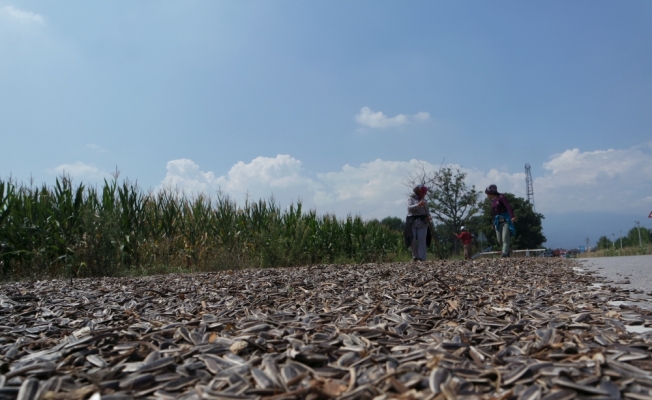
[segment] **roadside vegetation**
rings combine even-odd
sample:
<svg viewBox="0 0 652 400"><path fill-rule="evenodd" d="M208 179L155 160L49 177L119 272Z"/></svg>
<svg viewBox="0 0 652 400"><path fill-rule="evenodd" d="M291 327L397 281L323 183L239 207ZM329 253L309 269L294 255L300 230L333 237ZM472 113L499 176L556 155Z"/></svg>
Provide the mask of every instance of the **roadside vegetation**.
<svg viewBox="0 0 652 400"><path fill-rule="evenodd" d="M219 195L214 199L202 196L192 198L172 189L146 193L134 183L112 179L99 188L75 185L67 177L60 177L52 187L44 185L37 187L0 180L0 280L63 277L115 276L176 272L206 271L252 267L272 267L327 263L355 263L388 261L407 256L401 233L375 221L367 222L356 216L339 219L332 215L318 216L314 210L304 210L300 203L281 209L273 199L246 202L241 206L226 196Z"/></svg>
<svg viewBox="0 0 652 400"><path fill-rule="evenodd" d="M603 257L626 256L643 255L652 254L652 245L648 244L643 246L632 246L620 248L612 249L614 248L606 249L598 249L595 251L581 253L576 256L582 258Z"/></svg>
<svg viewBox="0 0 652 400"><path fill-rule="evenodd" d="M637 225L631 228L625 235L617 236L614 233L611 240L606 236L601 236L598 240L596 246L596 251L592 251L580 254L579 257L603 257L643 255L652 254L652 230Z"/></svg>

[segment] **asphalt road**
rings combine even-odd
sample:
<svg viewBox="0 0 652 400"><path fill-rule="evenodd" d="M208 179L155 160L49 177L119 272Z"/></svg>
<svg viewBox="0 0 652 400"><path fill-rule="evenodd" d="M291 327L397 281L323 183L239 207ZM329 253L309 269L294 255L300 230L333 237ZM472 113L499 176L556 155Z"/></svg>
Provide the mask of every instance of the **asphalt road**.
<svg viewBox="0 0 652 400"><path fill-rule="evenodd" d="M645 255L643 256L603 257L597 258L579 259L584 268L597 272L597 275L607 278L606 284L620 286L632 290L642 290L644 294L631 294L633 304L646 309L652 309L652 300L646 300L652 298L652 255Z"/></svg>

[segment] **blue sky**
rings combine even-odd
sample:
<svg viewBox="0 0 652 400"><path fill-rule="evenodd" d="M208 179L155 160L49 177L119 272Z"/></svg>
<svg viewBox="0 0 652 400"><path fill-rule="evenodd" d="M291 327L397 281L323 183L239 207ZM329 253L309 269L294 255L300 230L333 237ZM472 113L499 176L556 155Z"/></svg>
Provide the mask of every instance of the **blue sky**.
<svg viewBox="0 0 652 400"><path fill-rule="evenodd" d="M525 196L524 163L532 164L536 208L546 216L544 227L549 246L577 246L620 229L629 231L635 218L651 228L652 191L652 2L554 1L527 2L433 1L391 2L212 1L68 2L0 0L0 118L1 122L0 177L49 183L64 170L78 182L98 183L118 167L122 175L153 189L172 184L189 192L214 194L219 189L238 199L274 196L284 204L300 198L320 213L359 214L369 219L404 214L405 177L421 163L430 168L449 163L468 173L468 182L482 188L493 182L502 190Z"/></svg>

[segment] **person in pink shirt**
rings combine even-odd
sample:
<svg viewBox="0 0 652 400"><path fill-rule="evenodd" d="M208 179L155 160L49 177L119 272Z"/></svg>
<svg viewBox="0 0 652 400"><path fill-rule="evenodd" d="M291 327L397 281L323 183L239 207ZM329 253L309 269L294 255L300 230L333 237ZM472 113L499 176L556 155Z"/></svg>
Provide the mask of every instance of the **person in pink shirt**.
<svg viewBox="0 0 652 400"><path fill-rule="evenodd" d="M491 184L485 189L485 193L490 200L491 198L491 214L494 219L493 223L497 238L498 245L502 245L502 253L501 257L505 258L511 255L510 239L516 232L514 224L517 220L512 208L507 199L503 194L499 193L495 184Z"/></svg>

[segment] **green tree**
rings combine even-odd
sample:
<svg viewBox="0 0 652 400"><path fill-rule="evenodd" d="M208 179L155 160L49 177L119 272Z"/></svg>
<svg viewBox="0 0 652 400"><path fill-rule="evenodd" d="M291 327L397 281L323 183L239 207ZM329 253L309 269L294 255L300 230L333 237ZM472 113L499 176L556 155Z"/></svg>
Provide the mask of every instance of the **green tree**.
<svg viewBox="0 0 652 400"><path fill-rule="evenodd" d="M516 233L512 240L512 245L514 249L533 249L540 248L545 241L546 243L546 238L543 234L542 221L544 218L543 214L534 211L531 203L523 198L515 196L510 193L503 193L509 202L518 221L515 223ZM482 222L481 229L492 246L498 246L496 235L494 231L493 218L491 215L491 200L487 198L482 203Z"/></svg>
<svg viewBox="0 0 652 400"><path fill-rule="evenodd" d="M612 248L612 242L606 236L602 236L598 239L597 243L597 247L600 249L608 249Z"/></svg>
<svg viewBox="0 0 652 400"><path fill-rule="evenodd" d="M398 217L386 217L380 221L380 224L385 226L391 230L402 232L404 228L405 224L404 220Z"/></svg>
<svg viewBox="0 0 652 400"><path fill-rule="evenodd" d="M639 240L639 228L635 226L635 227L631 228L626 237L627 238L628 246L634 246L638 247L639 244L646 245L650 243L650 238L649 231L645 228L640 228L640 243ZM625 237L622 239L625 240Z"/></svg>

